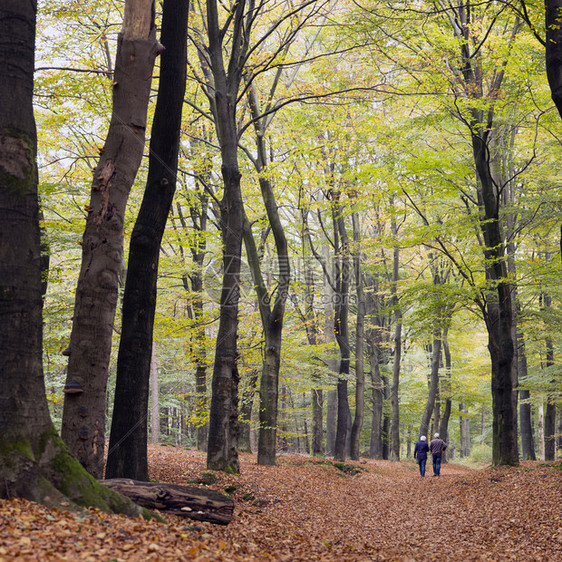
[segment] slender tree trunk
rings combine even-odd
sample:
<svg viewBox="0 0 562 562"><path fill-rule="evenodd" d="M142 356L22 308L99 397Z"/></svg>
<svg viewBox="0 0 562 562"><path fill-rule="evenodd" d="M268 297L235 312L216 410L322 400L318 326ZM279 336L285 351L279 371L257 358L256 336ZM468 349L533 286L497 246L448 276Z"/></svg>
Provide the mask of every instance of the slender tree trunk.
<svg viewBox="0 0 562 562"><path fill-rule="evenodd" d="M383 413L384 391L384 384L380 372L380 343L373 337L370 359L373 410L372 417L370 447L369 451L370 458L379 459L383 459L382 419Z"/></svg>
<svg viewBox="0 0 562 562"><path fill-rule="evenodd" d="M519 391L519 414L521 433L522 454L523 460L536 460L534 434L532 424L532 411L530 401L530 393L528 389L524 388L528 375L527 370L527 361L525 341L522 334L517 321L519 309L519 305L516 300L516 306L517 310L515 324L516 324L517 360L518 381L522 385Z"/></svg>
<svg viewBox="0 0 562 562"><path fill-rule="evenodd" d="M365 396L364 351L364 339L365 309L366 305L363 287L363 280L361 266L361 236L358 212L352 213L354 245L354 263L357 301L356 332L356 374L355 415L351 431L351 445L350 458L353 460L359 460L360 450L360 436L364 418Z"/></svg>
<svg viewBox="0 0 562 562"><path fill-rule="evenodd" d="M207 22L209 62L213 78L213 93L209 95L221 152L223 182L224 186L220 220L223 246L223 276L220 305L219 325L216 343L212 382L212 393L210 409L209 438L207 453L207 468L239 473L238 446L238 387L239 383L237 341L239 318L240 276L244 211L240 184L241 176L238 160L238 134L236 118L237 101L241 77L241 69L239 65L244 63L250 33L243 26L244 11L246 4L244 0L234 5L232 16L234 34L231 40L231 65L225 70L223 44L224 34L219 25L218 5L216 0L207 0Z"/></svg>
<svg viewBox="0 0 562 562"><path fill-rule="evenodd" d="M337 425L337 391L334 389L327 391L326 422L326 454L329 456L335 456ZM325 274L324 279L325 324L324 331L326 335L326 342L335 342L334 325L334 308L332 304L335 300L335 296L331 289ZM331 356L328 360L328 366L331 372L336 373L339 369L338 360ZM329 249L325 248L325 255L326 257Z"/></svg>
<svg viewBox="0 0 562 562"><path fill-rule="evenodd" d="M545 442L544 419L544 406L542 400L538 408L538 426L539 448L539 455L541 460L545 461Z"/></svg>
<svg viewBox="0 0 562 562"><path fill-rule="evenodd" d="M555 460L556 454L556 404L550 392L547 396L546 411L544 417L544 460L549 461ZM551 337L547 336L545 339L546 355L546 368L550 367L554 365L554 349ZM548 311L551 307L551 298L549 294L544 294L542 299L544 309Z"/></svg>
<svg viewBox="0 0 562 562"><path fill-rule="evenodd" d="M557 442L558 442L557 450L562 450L562 408L559 407L557 416L558 422L558 438Z"/></svg>
<svg viewBox="0 0 562 562"><path fill-rule="evenodd" d="M346 461L348 432L350 428L349 420L350 414L348 398L348 388L347 379L350 369L350 350L348 329L349 297L349 245L342 210L338 199L340 194L333 194L334 199L333 205L334 232L341 242L336 244L336 278L334 330L340 353L339 370L339 376L337 384L337 425L334 458L339 461Z"/></svg>
<svg viewBox="0 0 562 562"><path fill-rule="evenodd" d="M562 118L562 27L560 24L560 19L562 11L562 0L545 0L544 5L545 5L546 53L546 70L552 98ZM555 413L550 412L550 417L555 417ZM547 404L547 418L549 417L548 406ZM562 428L562 418L559 426Z"/></svg>
<svg viewBox="0 0 562 562"><path fill-rule="evenodd" d="M118 295L118 278L122 262L124 214L130 190L142 158L146 128L146 119L154 61L159 48L155 36L153 0L126 0L122 32L119 36L113 83L113 112L102 154L94 173L87 218L82 243L82 265L78 280L69 350L69 359L62 427L62 436L70 450L93 476L100 478L103 474L105 435L105 413L106 391L115 312ZM82 391L68 393L74 389Z"/></svg>
<svg viewBox="0 0 562 562"><path fill-rule="evenodd" d="M335 455L336 432L337 428L337 392L335 389L327 391L327 400L326 423L327 432L326 437L326 455L331 456Z"/></svg>
<svg viewBox="0 0 562 562"><path fill-rule="evenodd" d="M258 464L272 466L276 464L277 422L278 414L278 392L282 328L282 324L278 325L272 322L268 327L260 387L260 426L258 436Z"/></svg>
<svg viewBox="0 0 562 562"><path fill-rule="evenodd" d="M520 414L521 437L522 445L522 455L524 460L536 460L534 434L532 424L532 409L529 401L530 397L529 389L521 388L519 392L520 402L519 408ZM522 337L518 336L518 370L520 383L524 385L527 378L527 360L526 356L525 343Z"/></svg>
<svg viewBox="0 0 562 562"><path fill-rule="evenodd" d="M430 423L434 408L439 382L439 370L441 359L442 335L440 327L434 327L433 334L432 349L431 370L429 386L429 391L425 409L420 426L420 435L425 435L427 436L430 429Z"/></svg>
<svg viewBox="0 0 562 562"><path fill-rule="evenodd" d="M382 424L384 397L384 385L380 370L382 361L382 345L383 317L380 311L380 298L378 294L378 280L374 277L367 277L368 285L366 302L368 322L371 327L368 331L368 343L371 386L372 415L371 422L371 431L369 453L369 458L383 459L383 451Z"/></svg>
<svg viewBox="0 0 562 562"><path fill-rule="evenodd" d="M481 225L485 245L484 254L488 264L487 272L490 282L496 287L489 292L486 314L486 322L489 338L488 346L491 358L492 370L493 428L493 465L518 465L518 453L516 415L514 408L513 377L514 344L511 329L513 313L511 295L512 291L507 279L507 270L504 253L504 246L499 223L499 205L489 167L487 139L488 134L480 127L480 134L472 134L473 150L479 184L478 196L484 219Z"/></svg>
<svg viewBox="0 0 562 562"><path fill-rule="evenodd" d="M460 454L461 458L469 457L470 453L470 420L468 416L468 410L465 404L461 403L459 405L460 418L459 416L460 430Z"/></svg>
<svg viewBox="0 0 562 562"><path fill-rule="evenodd" d="M270 303L271 299L262 276L260 261L257 254L250 225L245 218L244 239L248 255L252 254L250 262L265 338L263 366L260 384L260 423L258 443L258 464L267 465L275 465L278 406L278 391L281 356L282 332L286 300L288 295L290 279L290 267L287 242L282 221L279 215L277 202L271 181L266 175L268 162L265 138L268 123L260 111L258 95L255 88L252 84L248 91L250 109L254 120L255 136L257 158L254 163L259 176L260 189L270 227L274 237L278 264L278 284L273 307ZM249 244L254 246L248 249Z"/></svg>
<svg viewBox="0 0 562 562"><path fill-rule="evenodd" d="M240 411L240 427L239 450L245 452L252 452L251 433L251 425L254 397L255 397L259 372L255 369L250 376L242 393L242 397Z"/></svg>
<svg viewBox="0 0 562 562"><path fill-rule="evenodd" d="M397 294L397 287L399 272L399 263L400 251L397 245L397 227L394 218L392 224L392 230L395 243L395 247L393 253L393 266L391 292L391 302L394 312L395 322L394 345L394 357L392 383L390 391L390 397L392 413L390 433L390 461L400 461L400 430L399 407L399 387L401 360L402 344L402 315Z"/></svg>
<svg viewBox="0 0 562 562"><path fill-rule="evenodd" d="M456 19L448 12L454 35L458 39L459 55L458 77L464 89L476 103L469 109L469 118L462 118L469 127L477 179L477 198L481 217L480 226L483 237L483 252L486 263L486 273L490 288L486 297L486 304L480 303L488 332L488 346L492 365L493 465L518 465L517 422L513 378L514 345L511 328L512 320L512 291L507 275L505 246L500 223L500 191L490 168L492 138L497 132L497 126L494 121L494 101L499 94L505 74L507 59L498 64L490 78L485 81L480 46L473 48L470 38L471 27L478 23L477 14L467 2L459 5ZM512 47L519 28L519 19L515 18L508 46L509 51ZM486 109L482 109L483 98L491 102Z"/></svg>
<svg viewBox="0 0 562 562"><path fill-rule="evenodd" d="M151 407L151 443L159 443L159 432L160 428L159 419L159 387L157 363L156 350L156 346L153 342L152 349L152 356L150 368Z"/></svg>
<svg viewBox="0 0 562 562"><path fill-rule="evenodd" d="M122 327L118 358L114 406L105 478L130 478L140 481L148 481L147 441L148 437L147 418L153 331L156 305L159 257L161 243L176 187L176 173L178 160L182 110L186 82L188 1L164 0L161 39L164 49L161 58L159 88L151 136L148 177L143 199L131 238L126 282L123 300Z"/></svg>
<svg viewBox="0 0 562 562"><path fill-rule="evenodd" d="M451 370L452 366L451 355L448 340L448 326L446 325L443 330L442 341L443 352L445 359L445 375L442 380L441 389L442 387L441 395L444 399L445 404L439 427L440 438L449 443L449 424L451 413L452 402L451 395ZM445 451L442 457L442 461L446 462L447 456Z"/></svg>
<svg viewBox="0 0 562 562"><path fill-rule="evenodd" d="M382 438L382 443L383 459L387 461L390 457L390 436L391 418L388 412L384 411L383 415ZM390 389L387 378L383 376L383 380L385 389L385 399L390 402Z"/></svg>

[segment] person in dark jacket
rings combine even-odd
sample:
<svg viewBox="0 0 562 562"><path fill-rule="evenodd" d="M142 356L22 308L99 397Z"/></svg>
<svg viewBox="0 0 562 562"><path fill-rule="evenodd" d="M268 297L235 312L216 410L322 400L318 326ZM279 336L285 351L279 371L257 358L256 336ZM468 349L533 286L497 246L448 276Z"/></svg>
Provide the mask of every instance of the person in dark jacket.
<svg viewBox="0 0 562 562"><path fill-rule="evenodd" d="M427 454L429 450L429 447L426 440L426 436L422 435L419 440L415 445L414 452L414 456L416 459L418 464L421 477L425 477L425 471L427 458Z"/></svg>
<svg viewBox="0 0 562 562"><path fill-rule="evenodd" d="M443 451L445 451L447 447L447 443L440 439L439 433L434 433L434 439L431 440L429 447L431 451L433 462L433 476L439 477L440 473L441 461Z"/></svg>

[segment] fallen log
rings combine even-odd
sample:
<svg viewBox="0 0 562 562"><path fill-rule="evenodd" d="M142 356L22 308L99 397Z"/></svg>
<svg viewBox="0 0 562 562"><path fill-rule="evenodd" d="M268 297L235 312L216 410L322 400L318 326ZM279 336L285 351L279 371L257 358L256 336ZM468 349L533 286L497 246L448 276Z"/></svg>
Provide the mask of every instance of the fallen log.
<svg viewBox="0 0 562 562"><path fill-rule="evenodd" d="M99 481L104 485L131 499L134 503L152 510L156 510L197 520L226 525L232 520L234 505L233 500L227 496L215 491L193 487L166 483L146 482L123 478L116 478Z"/></svg>

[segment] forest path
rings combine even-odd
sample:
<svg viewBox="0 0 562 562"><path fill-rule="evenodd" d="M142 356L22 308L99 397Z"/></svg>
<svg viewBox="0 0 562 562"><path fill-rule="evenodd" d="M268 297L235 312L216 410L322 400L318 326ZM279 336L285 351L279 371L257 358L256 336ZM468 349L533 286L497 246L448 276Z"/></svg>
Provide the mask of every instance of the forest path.
<svg viewBox="0 0 562 562"><path fill-rule="evenodd" d="M226 549L247 559L308 560L562 560L562 463L552 466L539 463L525 463L517 469L476 470L449 463L443 465L440 478L433 477L429 460L425 479L420 477L417 465L412 461L395 462L366 460L347 464L360 470L357 475L346 475L335 467L331 461L299 456L280 456L276 467L258 466L254 455L241 455L241 475L233 476L219 475L219 482L212 488L222 491L227 485L238 486L232 496L236 503L234 521L227 527L214 527L206 532L223 542ZM151 451L153 471L158 472L158 466L175 466L177 449L160 447ZM195 476L205 472L205 455L189 451L187 458L177 466ZM177 474L167 474L167 480L177 478ZM177 482L186 483L184 472Z"/></svg>
<svg viewBox="0 0 562 562"><path fill-rule="evenodd" d="M398 463L367 460L350 463L357 475L345 474L330 461L301 456L281 455L275 467L257 466L255 455L241 455L241 475L233 475L211 472L217 481L209 487L224 493L228 486L235 486L232 496L236 503L233 521L225 527L167 515L167 524L98 512L74 513L49 509L23 500L0 500L0 561L98 561L133 562L194 560L198 562L221 561L408 561L562 561L562 463L525 462L521 467L473 470L454 464L444 464L440 478L419 477L417 466L411 459ZM186 484L206 474L206 454L177 447L149 446L150 478L163 482Z"/></svg>

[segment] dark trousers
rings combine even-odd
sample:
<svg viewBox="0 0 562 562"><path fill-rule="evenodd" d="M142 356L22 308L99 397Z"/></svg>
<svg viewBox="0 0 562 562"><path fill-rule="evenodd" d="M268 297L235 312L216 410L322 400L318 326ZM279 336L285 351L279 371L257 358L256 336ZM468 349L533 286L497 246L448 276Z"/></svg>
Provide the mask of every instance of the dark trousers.
<svg viewBox="0 0 562 562"><path fill-rule="evenodd" d="M441 454L437 454L439 455L433 455L433 469L434 475L438 476L440 475L441 461Z"/></svg>
<svg viewBox="0 0 562 562"><path fill-rule="evenodd" d="M424 458L419 460L419 468L420 474L423 478L425 475L425 473L427 458Z"/></svg>

